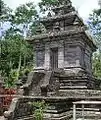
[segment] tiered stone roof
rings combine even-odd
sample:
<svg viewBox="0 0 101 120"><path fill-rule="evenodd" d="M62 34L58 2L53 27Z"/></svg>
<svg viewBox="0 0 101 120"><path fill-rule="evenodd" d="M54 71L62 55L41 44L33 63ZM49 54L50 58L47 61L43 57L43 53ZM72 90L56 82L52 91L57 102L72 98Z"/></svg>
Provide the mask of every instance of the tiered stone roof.
<svg viewBox="0 0 101 120"><path fill-rule="evenodd" d="M52 10L54 13L55 14L51 16L51 15L40 20L41 23L45 26L46 32L46 33L33 36L33 37L28 39L30 43L31 42L38 40L46 39L51 40L47 38L50 38L59 36L63 37L61 36L66 36L75 34L79 36L81 33L85 37L85 41L90 45L92 49L96 49L96 47L93 42L92 38L89 34L85 32L87 29L87 28L82 19L79 15L78 13L72 5L71 1L69 0L58 0L57 5L56 4L53 8L52 6Z"/></svg>

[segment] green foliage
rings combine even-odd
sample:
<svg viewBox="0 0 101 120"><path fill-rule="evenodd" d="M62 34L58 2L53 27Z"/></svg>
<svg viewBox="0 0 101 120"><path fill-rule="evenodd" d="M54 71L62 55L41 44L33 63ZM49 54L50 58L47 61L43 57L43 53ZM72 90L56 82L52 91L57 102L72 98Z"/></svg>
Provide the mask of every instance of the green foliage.
<svg viewBox="0 0 101 120"><path fill-rule="evenodd" d="M14 86L13 83L13 81L17 80L19 76L21 68L24 67L25 69L27 65L28 67L28 63L33 62L33 48L24 40L23 36L21 36L17 34L16 35L10 34L12 35L7 35L7 37L5 37L5 39L1 41L1 55L0 70L3 77L5 78L6 86L11 87L9 86ZM17 75L15 80L14 80L12 72L14 72L15 70Z"/></svg>
<svg viewBox="0 0 101 120"><path fill-rule="evenodd" d="M100 78L101 78L101 9L97 9L92 11L94 12L91 14L90 13L90 17L88 23L89 26L91 31L92 32L95 39L95 41L94 41L96 44L98 48L98 51L94 54L93 59L93 72L95 77Z"/></svg>
<svg viewBox="0 0 101 120"><path fill-rule="evenodd" d="M26 74L32 69L33 65L33 46L29 45L25 40L26 37L31 36L37 34L37 29L42 29L42 32L45 32L45 29L43 25L39 23L40 17L40 13L37 12L36 7L33 2L31 2L21 5L14 10L16 11L12 11L2 0L0 0L1 8L2 8L0 18L0 27L2 27L2 26L5 22L10 24L8 29L4 31L3 32L2 36L0 36L0 74L4 77L6 86L9 87L15 86L15 83L25 72ZM50 10L47 8L51 8L51 6L55 5L57 1L58 0L42 0L42 1L39 5L40 10L43 12L43 10L45 6L46 10ZM43 9L41 9L42 7Z"/></svg>
<svg viewBox="0 0 101 120"><path fill-rule="evenodd" d="M33 112L35 120L43 120L44 115L43 114L44 112L47 107L47 105L44 100L41 102L39 101L30 103L33 107L34 111Z"/></svg>
<svg viewBox="0 0 101 120"><path fill-rule="evenodd" d="M33 2L29 2L29 3L24 4L16 8L16 9L13 16L12 23L14 26L19 26L17 28L21 30L23 34L26 33L26 35L25 36L31 35L29 36L31 36L34 31L31 30L37 27L32 25L34 24L32 23L36 23L36 21L37 21L39 17L38 13L36 9L36 7Z"/></svg>
<svg viewBox="0 0 101 120"><path fill-rule="evenodd" d="M25 75L28 76L28 75L33 69L32 63L31 66L29 65L25 67L21 67L20 71L19 72L19 78L21 78Z"/></svg>
<svg viewBox="0 0 101 120"><path fill-rule="evenodd" d="M15 12L12 13L12 10L7 7L4 3L4 2L0 0L0 1L2 8L2 14L0 17L0 23L2 23L2 26L5 22L9 22L10 23L10 27L2 35L0 41L0 73L4 78L6 87L10 87L15 86L15 81L19 79L20 74L23 70L25 73L25 69L33 66L33 47L27 43L28 42L24 40L25 36L24 37L24 32L29 32L25 30L25 28L29 29L30 28L29 25L31 26L33 22L35 22L36 17L37 19L37 12L35 9L35 5L32 3L28 3L24 5L19 6L15 11Z"/></svg>
<svg viewBox="0 0 101 120"><path fill-rule="evenodd" d="M17 74L17 70L11 70L8 77L5 77L5 87L7 88L11 88L16 86L16 81L18 77Z"/></svg>
<svg viewBox="0 0 101 120"><path fill-rule="evenodd" d="M13 11L5 4L4 4L3 0L0 0L0 24L2 20L2 22L7 21L8 21L9 17L10 19L10 13Z"/></svg>
<svg viewBox="0 0 101 120"><path fill-rule="evenodd" d="M93 60L93 72L95 77L100 79L101 77L101 53L94 53Z"/></svg>
<svg viewBox="0 0 101 120"><path fill-rule="evenodd" d="M36 9L35 8L35 4L34 6L33 2L29 2L31 3L24 4L16 8L15 13L15 18L13 22L14 22L19 25L19 24L23 24L27 23L28 24L32 22L36 19L38 15Z"/></svg>
<svg viewBox="0 0 101 120"><path fill-rule="evenodd" d="M93 33L95 40L96 46L97 44L99 51L101 48L101 9L96 9L98 10L93 10L93 11L92 15L91 13L89 19L88 24L92 33Z"/></svg>

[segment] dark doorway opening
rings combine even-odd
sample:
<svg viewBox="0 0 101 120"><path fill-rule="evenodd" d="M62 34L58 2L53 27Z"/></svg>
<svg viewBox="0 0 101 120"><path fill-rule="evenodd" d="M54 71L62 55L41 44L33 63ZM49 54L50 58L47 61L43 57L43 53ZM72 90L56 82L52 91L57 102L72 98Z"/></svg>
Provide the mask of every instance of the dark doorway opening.
<svg viewBox="0 0 101 120"><path fill-rule="evenodd" d="M50 59L51 69L54 70L58 68L58 48L51 48Z"/></svg>

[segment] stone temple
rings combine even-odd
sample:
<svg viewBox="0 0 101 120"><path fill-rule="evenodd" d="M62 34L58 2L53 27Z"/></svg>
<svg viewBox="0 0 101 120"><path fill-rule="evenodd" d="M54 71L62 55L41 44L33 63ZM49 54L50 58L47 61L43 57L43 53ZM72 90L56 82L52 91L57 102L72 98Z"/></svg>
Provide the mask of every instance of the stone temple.
<svg viewBox="0 0 101 120"><path fill-rule="evenodd" d="M44 100L49 104L48 108L45 113L45 120L72 120L73 114L73 102L80 100L101 100L101 92L99 88L100 84L96 82L92 74L92 55L95 50L96 52L96 47L91 37L86 31L87 28L83 22L83 21L79 16L77 12L73 6L70 0L59 0L58 4L54 7L52 9L54 13L53 15L49 14L48 14L47 18L41 19L40 23L42 23L47 31L44 34L42 30L38 29L38 34L28 39L28 42L33 45L35 57L35 67L34 69L28 76L26 83L19 87L18 92L19 96L21 97L14 98L9 109L9 111L4 112L5 120L32 120L32 113L31 108L28 103L28 102ZM93 105L91 110L96 110L94 109L100 106L97 106ZM95 89L98 88L97 90Z"/></svg>

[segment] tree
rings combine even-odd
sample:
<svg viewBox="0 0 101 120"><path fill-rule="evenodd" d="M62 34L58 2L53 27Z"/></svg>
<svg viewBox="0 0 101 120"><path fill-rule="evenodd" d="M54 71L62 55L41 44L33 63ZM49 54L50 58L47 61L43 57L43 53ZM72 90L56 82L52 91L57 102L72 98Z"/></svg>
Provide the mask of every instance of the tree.
<svg viewBox="0 0 101 120"><path fill-rule="evenodd" d="M31 26L35 27L33 25L33 23L35 23L39 17L38 13L37 12L36 7L33 2L29 2L31 3L27 3L20 6L16 8L14 15L14 19L12 21L13 25L18 26L19 29L23 31L22 32L25 37L30 33L31 35L30 31L32 30L29 28L33 28Z"/></svg>
<svg viewBox="0 0 101 120"><path fill-rule="evenodd" d="M98 10L94 10L92 14L90 14L89 21L88 22L90 29L94 36L96 45L97 45L99 50L101 50L101 9L96 9Z"/></svg>
<svg viewBox="0 0 101 120"><path fill-rule="evenodd" d="M0 1L0 12L1 10L0 14L0 18L7 18L9 17L9 14L13 11L8 7L6 6L8 5L4 4L5 3L1 0ZM1 20L2 19L0 19L0 20ZM5 19L3 19L3 20L4 20ZM7 20L8 19L6 19L6 20Z"/></svg>
<svg viewBox="0 0 101 120"><path fill-rule="evenodd" d="M1 57L0 68L2 75L6 78L6 82L10 77L11 80L11 74L13 73L10 73L14 71L12 70L16 71L16 81L18 78L22 67L25 68L26 68L28 64L28 62L32 62L33 58L33 53L32 49L33 50L29 44L28 45L27 41L24 40L24 37L18 34L15 34L14 32L14 36L12 32L11 34L9 29L9 34L6 34L8 35L4 37L6 38L1 41L2 43L2 52Z"/></svg>
<svg viewBox="0 0 101 120"><path fill-rule="evenodd" d="M95 9L91 15L90 13L90 17L88 23L88 24L92 33L93 33L93 37L95 38L95 41L94 41L96 45L98 48L97 52L94 54L93 59L93 70L94 74L97 78L101 78L101 9L96 9L96 11Z"/></svg>
<svg viewBox="0 0 101 120"><path fill-rule="evenodd" d="M7 86L13 85L13 82L19 78L20 72L27 67L29 67L29 65L28 65L33 59L33 47L29 46L29 44L25 41L26 35L28 38L28 34L30 36L37 34L37 29L43 29L42 31L43 33L45 29L44 27L39 21L41 17L40 13L36 10L36 7L33 2L28 3L21 5L20 6L16 8L16 10L12 12L12 10L6 6L2 0L2 14L0 17L0 23L4 24L5 22L9 22L9 28L5 31L3 32L0 43L1 45L1 53L0 71L3 77L4 77L7 84ZM41 4L40 2L39 5L40 11L43 12L44 10L44 8L46 8L45 11L51 10L52 6L55 5L57 0L42 0ZM33 62L31 64L31 66L33 66Z"/></svg>
<svg viewBox="0 0 101 120"><path fill-rule="evenodd" d="M28 3L26 7L26 5L23 5L17 8L15 12L16 13L9 13L9 19L5 20L7 19L0 19L3 21L0 21L1 23L9 22L10 24L9 28L1 35L4 37L1 37L0 44L1 45L0 50L0 67L0 71L5 80L7 84L7 86L12 86L16 78L16 80L17 80L19 76L20 72L22 68L24 69L28 66L29 62L32 62L33 59L33 49L24 39L24 27L22 28L20 27L30 25L32 21L37 15L35 8L31 3ZM6 14L7 16L8 14L2 12L2 16L0 16L0 17L7 18L3 16ZM6 5L4 4L4 9ZM29 7L31 8L28 8Z"/></svg>
<svg viewBox="0 0 101 120"><path fill-rule="evenodd" d="M100 79L101 77L101 53L94 53L93 60L93 66L94 76Z"/></svg>

